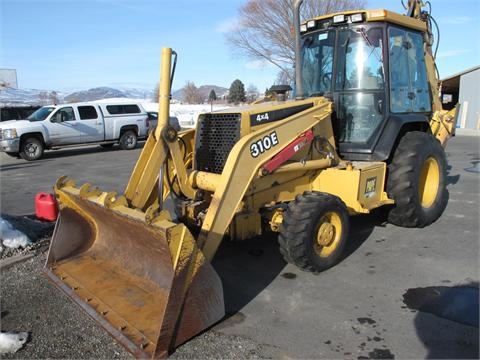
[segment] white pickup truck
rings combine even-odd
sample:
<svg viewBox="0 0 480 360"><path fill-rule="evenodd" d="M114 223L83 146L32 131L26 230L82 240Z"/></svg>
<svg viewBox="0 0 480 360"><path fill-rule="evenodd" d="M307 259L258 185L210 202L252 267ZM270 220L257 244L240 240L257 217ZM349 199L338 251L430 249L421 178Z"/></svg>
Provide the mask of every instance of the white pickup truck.
<svg viewBox="0 0 480 360"><path fill-rule="evenodd" d="M128 150L136 148L137 140L148 137L149 122L147 113L141 106L135 103L76 103L51 106L44 106L33 113L25 120L14 120L0 123L0 150L12 156L20 156L27 161L36 160L42 157L45 149L52 149L71 145L94 144L99 144L104 147L109 147L116 143L123 149Z"/></svg>

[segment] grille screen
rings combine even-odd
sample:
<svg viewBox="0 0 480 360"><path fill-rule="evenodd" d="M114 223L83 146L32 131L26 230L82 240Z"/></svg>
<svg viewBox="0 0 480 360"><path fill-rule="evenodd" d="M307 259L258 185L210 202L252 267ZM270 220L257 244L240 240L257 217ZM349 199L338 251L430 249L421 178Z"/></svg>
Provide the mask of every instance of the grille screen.
<svg viewBox="0 0 480 360"><path fill-rule="evenodd" d="M195 167L197 170L221 174L228 156L232 148L240 138L240 132L241 114L236 113L226 114L213 114L204 114L199 117L197 129L198 129L196 144Z"/></svg>

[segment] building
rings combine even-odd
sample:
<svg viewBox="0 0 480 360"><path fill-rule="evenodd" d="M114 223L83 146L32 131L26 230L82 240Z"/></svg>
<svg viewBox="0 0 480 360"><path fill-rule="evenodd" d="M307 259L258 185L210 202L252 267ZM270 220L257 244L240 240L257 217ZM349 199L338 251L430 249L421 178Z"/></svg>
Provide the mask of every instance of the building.
<svg viewBox="0 0 480 360"><path fill-rule="evenodd" d="M444 109L452 109L457 103L460 105L459 110L457 127L469 129L480 129L480 66L476 66L442 80L442 101Z"/></svg>

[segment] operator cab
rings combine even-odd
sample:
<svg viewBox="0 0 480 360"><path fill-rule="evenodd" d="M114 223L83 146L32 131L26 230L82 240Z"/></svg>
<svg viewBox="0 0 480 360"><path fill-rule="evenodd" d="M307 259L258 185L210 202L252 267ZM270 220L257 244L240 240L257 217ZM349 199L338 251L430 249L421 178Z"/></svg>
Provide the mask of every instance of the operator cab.
<svg viewBox="0 0 480 360"><path fill-rule="evenodd" d="M304 97L323 96L331 98L335 105L332 121L340 155L346 160L387 160L394 141L402 125L407 122L428 123L428 117L432 110L424 53L423 33L418 29L404 27L389 21L389 16L393 19L396 14L382 10L351 12L311 20L301 25L301 69ZM387 145L382 138L386 136L390 138ZM419 28L423 25L415 20L415 25ZM382 16L375 18L377 13ZM381 137L382 132L388 132Z"/></svg>

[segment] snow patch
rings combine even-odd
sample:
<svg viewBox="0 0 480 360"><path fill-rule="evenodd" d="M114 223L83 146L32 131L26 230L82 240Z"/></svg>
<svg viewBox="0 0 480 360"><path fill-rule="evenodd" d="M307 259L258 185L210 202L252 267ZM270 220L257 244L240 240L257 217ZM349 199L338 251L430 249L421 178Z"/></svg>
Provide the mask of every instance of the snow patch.
<svg viewBox="0 0 480 360"><path fill-rule="evenodd" d="M6 247L14 249L21 247L24 248L33 242L29 239L26 235L20 231L15 229L8 221L3 219L0 216L0 233L1 243ZM3 247L1 250L3 251Z"/></svg>
<svg viewBox="0 0 480 360"><path fill-rule="evenodd" d="M26 332L12 333L14 332L2 332L0 335L0 354L14 353L18 351L25 344L28 339L28 333Z"/></svg>

